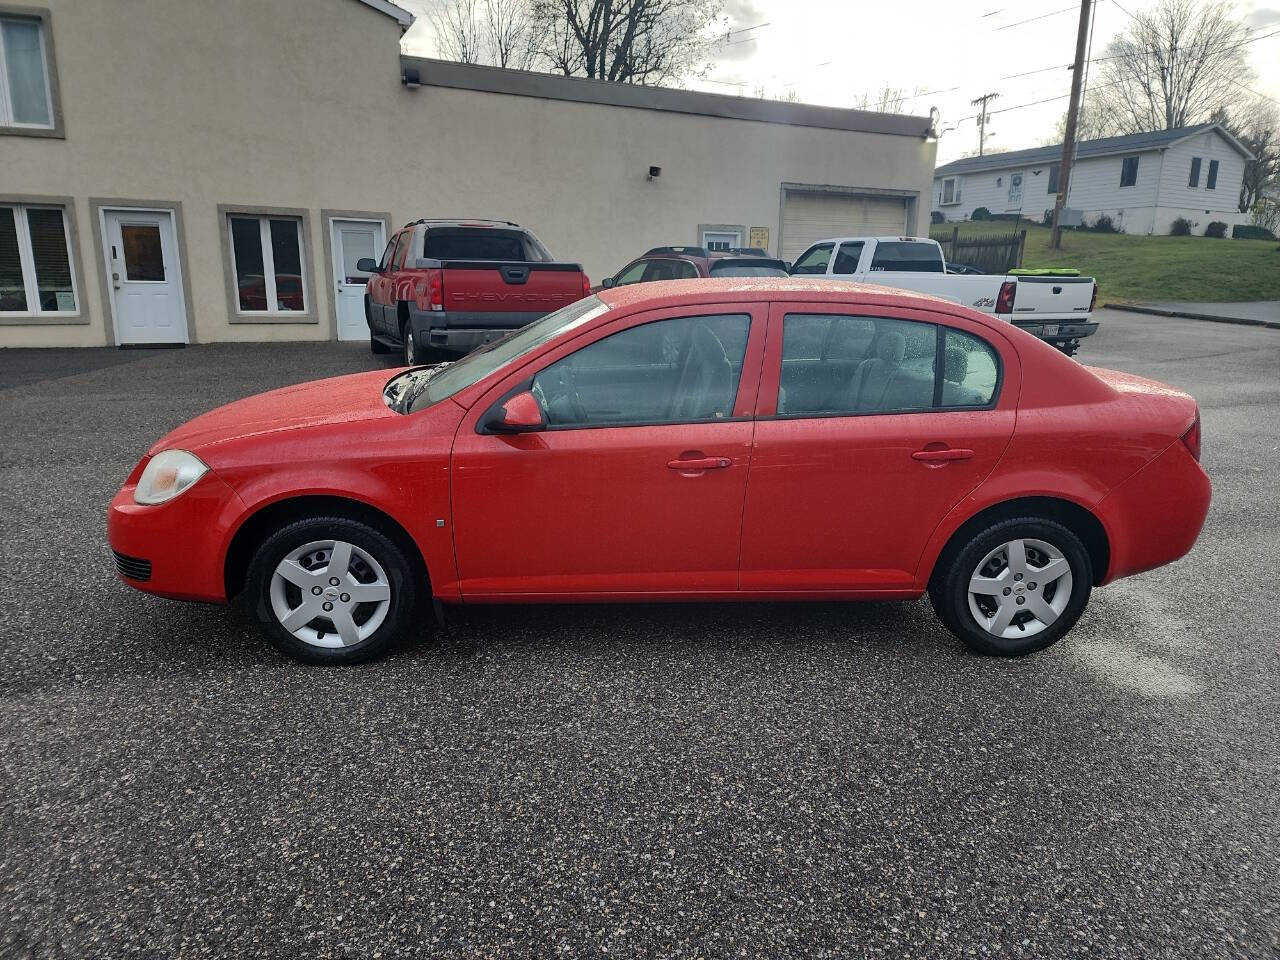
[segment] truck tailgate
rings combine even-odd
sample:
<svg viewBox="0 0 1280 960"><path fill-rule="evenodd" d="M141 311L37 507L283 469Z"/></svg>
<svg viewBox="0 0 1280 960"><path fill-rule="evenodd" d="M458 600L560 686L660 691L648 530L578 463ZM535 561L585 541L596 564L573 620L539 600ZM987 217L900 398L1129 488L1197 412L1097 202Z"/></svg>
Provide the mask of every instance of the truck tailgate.
<svg viewBox="0 0 1280 960"><path fill-rule="evenodd" d="M582 298L586 291L582 267L570 263L458 261L444 261L442 265L443 307L450 326L458 325L501 328L521 326L533 318L559 309Z"/></svg>
<svg viewBox="0 0 1280 960"><path fill-rule="evenodd" d="M1039 320L1056 319L1068 321L1074 318L1088 318L1093 295L1094 279L1089 277L1016 276L1017 284L1013 313L1009 318L1016 322L1033 319Z"/></svg>

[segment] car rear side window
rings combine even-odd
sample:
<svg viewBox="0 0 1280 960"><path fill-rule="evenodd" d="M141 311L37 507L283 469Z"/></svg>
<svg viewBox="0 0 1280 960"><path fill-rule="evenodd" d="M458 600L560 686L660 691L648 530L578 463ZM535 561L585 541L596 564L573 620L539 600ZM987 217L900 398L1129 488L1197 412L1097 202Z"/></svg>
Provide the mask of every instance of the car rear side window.
<svg viewBox="0 0 1280 960"><path fill-rule="evenodd" d="M944 341L940 405L944 407L983 407L991 403L994 398L999 380L999 361L995 350L983 340L961 331L944 328Z"/></svg>
<svg viewBox="0 0 1280 960"><path fill-rule="evenodd" d="M713 421L732 417L750 326L749 315L713 315L661 320L620 331L591 344L545 368L534 377L532 388L552 427L592 427Z"/></svg>
<svg viewBox="0 0 1280 960"><path fill-rule="evenodd" d="M832 272L836 274L852 274L857 272L857 268L865 243L860 241L842 243L839 248Z"/></svg>
<svg viewBox="0 0 1280 960"><path fill-rule="evenodd" d="M939 249L935 244L911 241L877 242L869 271L904 272L923 272L944 273L944 262Z"/></svg>
<svg viewBox="0 0 1280 960"><path fill-rule="evenodd" d="M994 402L999 382L999 358L990 346L976 337L928 323L896 319L839 315L789 314L784 318L782 365L777 409L779 416L836 415L923 411L937 408L984 407ZM937 364L940 349L947 363Z"/></svg>
<svg viewBox="0 0 1280 960"><path fill-rule="evenodd" d="M796 261L791 270L791 275L817 275L826 274L831 258L834 243L820 243L810 248Z"/></svg>

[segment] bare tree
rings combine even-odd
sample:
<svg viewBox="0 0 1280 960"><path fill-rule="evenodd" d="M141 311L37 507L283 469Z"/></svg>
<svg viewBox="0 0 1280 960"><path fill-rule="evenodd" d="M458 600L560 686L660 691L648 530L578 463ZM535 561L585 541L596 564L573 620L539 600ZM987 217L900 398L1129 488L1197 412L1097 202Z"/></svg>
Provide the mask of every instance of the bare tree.
<svg viewBox="0 0 1280 960"><path fill-rule="evenodd" d="M1160 0L1154 8L1136 13L1124 32L1110 42L1090 83L1086 104L1098 126L1112 134L1126 134L1176 128L1205 121L1212 113L1241 98L1240 84L1247 84L1253 76L1243 46L1249 35L1245 26L1233 18L1231 5L1225 2L1200 3L1196 0Z"/></svg>
<svg viewBox="0 0 1280 960"><path fill-rule="evenodd" d="M481 10L479 0L449 0L434 8L428 16L435 34L437 48L444 58L464 63L486 63L486 52L482 41Z"/></svg>
<svg viewBox="0 0 1280 960"><path fill-rule="evenodd" d="M532 12L528 0L484 0L485 12L483 30L490 60L494 65L516 69L530 69L535 59Z"/></svg>
<svg viewBox="0 0 1280 960"><path fill-rule="evenodd" d="M1221 123L1254 157L1246 163L1240 191L1238 208L1242 213L1254 209L1265 195L1280 189L1280 109L1260 97L1229 110L1220 110L1210 117L1211 121Z"/></svg>
<svg viewBox="0 0 1280 960"><path fill-rule="evenodd" d="M864 93L854 98L853 107L858 110L891 113L901 113L905 104L914 94L908 94L905 89L892 87L887 84L875 95Z"/></svg>
<svg viewBox="0 0 1280 960"><path fill-rule="evenodd" d="M722 0L531 0L538 54L557 72L618 82L656 84L703 69L709 47L708 28L720 9Z"/></svg>

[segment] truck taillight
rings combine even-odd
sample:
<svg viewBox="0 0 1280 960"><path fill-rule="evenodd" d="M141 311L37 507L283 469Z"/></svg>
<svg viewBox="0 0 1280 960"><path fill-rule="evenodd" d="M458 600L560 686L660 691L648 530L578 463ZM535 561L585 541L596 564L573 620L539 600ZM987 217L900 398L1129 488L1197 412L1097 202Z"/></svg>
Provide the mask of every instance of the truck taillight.
<svg viewBox="0 0 1280 960"><path fill-rule="evenodd" d="M1198 408L1193 423L1183 436L1182 439L1190 452L1198 462L1201 457L1201 420Z"/></svg>
<svg viewBox="0 0 1280 960"><path fill-rule="evenodd" d="M582 279L582 297L586 297L591 295L591 288L592 286L588 276L583 272Z"/></svg>
<svg viewBox="0 0 1280 960"><path fill-rule="evenodd" d="M995 309L995 313L1000 314L1010 314L1013 312L1017 283L1012 280L1007 280L1002 283L996 302Z"/></svg>
<svg viewBox="0 0 1280 960"><path fill-rule="evenodd" d="M1089 308L1090 312L1094 311L1096 304L1098 292L1098 286L1096 280L1093 285L1091 300Z"/></svg>
<svg viewBox="0 0 1280 960"><path fill-rule="evenodd" d="M443 311L443 280L442 269L428 269L426 273L426 278L419 286L418 292L420 308L435 311Z"/></svg>

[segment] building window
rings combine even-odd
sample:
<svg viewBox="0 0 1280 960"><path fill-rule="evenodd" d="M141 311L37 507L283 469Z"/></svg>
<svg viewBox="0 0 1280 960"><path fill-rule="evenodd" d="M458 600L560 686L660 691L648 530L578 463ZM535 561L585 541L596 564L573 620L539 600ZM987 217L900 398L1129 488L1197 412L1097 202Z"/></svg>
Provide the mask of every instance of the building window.
<svg viewBox="0 0 1280 960"><path fill-rule="evenodd" d="M1194 157L1191 161L1190 171L1188 184L1189 188L1195 188L1199 186L1199 182L1202 160L1198 157Z"/></svg>
<svg viewBox="0 0 1280 960"><path fill-rule="evenodd" d="M16 205L0 205L0 316L16 314L51 315L75 315L78 311L78 296L71 264L70 242L64 210L59 207Z"/></svg>
<svg viewBox="0 0 1280 960"><path fill-rule="evenodd" d="M942 188L940 199L940 204L952 204L960 202L960 193L958 187L957 178L947 178L942 181Z"/></svg>
<svg viewBox="0 0 1280 960"><path fill-rule="evenodd" d="M49 73L41 19L0 17L0 127L50 129L54 127Z"/></svg>
<svg viewBox="0 0 1280 960"><path fill-rule="evenodd" d="M742 234L732 231L703 231L701 237L703 247L709 251L727 251L742 246Z"/></svg>
<svg viewBox="0 0 1280 960"><path fill-rule="evenodd" d="M1056 195L1059 188L1060 164L1052 164L1049 169L1047 188L1047 194L1052 195Z"/></svg>
<svg viewBox="0 0 1280 960"><path fill-rule="evenodd" d="M229 216L233 273L235 278L238 310L242 313L286 314L306 312L302 248L302 226L300 218L233 214Z"/></svg>
<svg viewBox="0 0 1280 960"><path fill-rule="evenodd" d="M1120 187L1127 187L1134 186L1136 182L1139 160L1137 155L1124 157L1122 163L1122 171L1120 183Z"/></svg>
<svg viewBox="0 0 1280 960"><path fill-rule="evenodd" d="M1216 185L1219 166L1219 161L1215 159L1210 160L1206 183L1206 189L1211 190L1216 189Z"/></svg>

